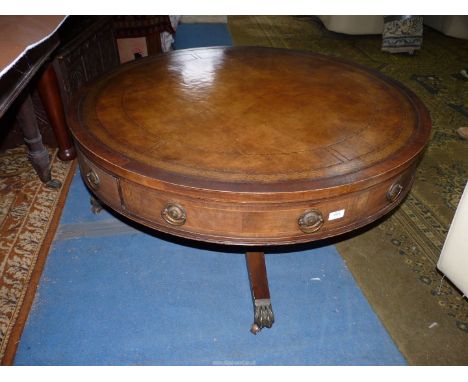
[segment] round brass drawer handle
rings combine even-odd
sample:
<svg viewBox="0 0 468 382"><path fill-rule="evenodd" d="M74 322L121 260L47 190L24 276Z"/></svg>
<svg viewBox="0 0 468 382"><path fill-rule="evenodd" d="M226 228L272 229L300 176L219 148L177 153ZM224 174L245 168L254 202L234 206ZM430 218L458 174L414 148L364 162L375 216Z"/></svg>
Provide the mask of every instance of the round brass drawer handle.
<svg viewBox="0 0 468 382"><path fill-rule="evenodd" d="M179 226L185 224L186 220L186 213L183 207L177 204L173 203L168 203L162 211L161 210L161 215L164 220L169 224Z"/></svg>
<svg viewBox="0 0 468 382"><path fill-rule="evenodd" d="M88 183L93 190L97 190L99 189L100 181L99 177L95 171L91 169L90 170L86 175L86 178L88 182Z"/></svg>
<svg viewBox="0 0 468 382"><path fill-rule="evenodd" d="M305 233L312 233L318 231L322 226L324 222L322 212L316 209L311 209L304 212L298 219L298 224L300 229Z"/></svg>
<svg viewBox="0 0 468 382"><path fill-rule="evenodd" d="M387 196L386 194L387 199L389 202L393 202L397 200L401 193L403 189L403 186L399 183L395 183L393 184L392 184L387 192Z"/></svg>

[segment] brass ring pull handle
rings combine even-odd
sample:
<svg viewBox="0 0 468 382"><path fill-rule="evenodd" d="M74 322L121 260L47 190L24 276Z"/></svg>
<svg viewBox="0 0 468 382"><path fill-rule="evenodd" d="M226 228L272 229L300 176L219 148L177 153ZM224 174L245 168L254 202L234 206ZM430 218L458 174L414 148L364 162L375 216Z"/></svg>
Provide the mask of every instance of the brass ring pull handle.
<svg viewBox="0 0 468 382"><path fill-rule="evenodd" d="M88 183L93 190L98 190L100 184L100 180L98 176L95 171L91 169L86 175L86 180L87 178Z"/></svg>
<svg viewBox="0 0 468 382"><path fill-rule="evenodd" d="M168 203L162 211L161 210L161 215L164 220L169 224L179 226L185 224L186 220L186 213L183 207L177 204L173 203Z"/></svg>
<svg viewBox="0 0 468 382"><path fill-rule="evenodd" d="M304 212L298 219L298 224L300 229L305 233L312 233L318 231L322 226L324 222L323 216L320 210L315 209L311 209Z"/></svg>
<svg viewBox="0 0 468 382"><path fill-rule="evenodd" d="M389 189L386 196L388 201L391 202L393 202L397 200L401 193L403 189L403 186L399 183L394 183Z"/></svg>

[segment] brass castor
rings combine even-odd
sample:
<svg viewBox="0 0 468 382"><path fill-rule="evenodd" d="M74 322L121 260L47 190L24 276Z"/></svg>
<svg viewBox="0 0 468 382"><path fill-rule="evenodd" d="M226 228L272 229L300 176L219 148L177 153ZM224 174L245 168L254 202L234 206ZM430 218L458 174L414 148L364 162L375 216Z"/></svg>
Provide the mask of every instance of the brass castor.
<svg viewBox="0 0 468 382"><path fill-rule="evenodd" d="M45 185L46 185L46 187L53 189L60 189L62 185L62 184L59 180L55 179L50 179L52 180L47 181Z"/></svg>
<svg viewBox="0 0 468 382"><path fill-rule="evenodd" d="M99 214L102 210L103 208L101 203L93 196L90 197L91 210L93 214Z"/></svg>
<svg viewBox="0 0 468 382"><path fill-rule="evenodd" d="M261 331L261 328L255 323L253 323L250 330L252 334L253 333L255 335Z"/></svg>

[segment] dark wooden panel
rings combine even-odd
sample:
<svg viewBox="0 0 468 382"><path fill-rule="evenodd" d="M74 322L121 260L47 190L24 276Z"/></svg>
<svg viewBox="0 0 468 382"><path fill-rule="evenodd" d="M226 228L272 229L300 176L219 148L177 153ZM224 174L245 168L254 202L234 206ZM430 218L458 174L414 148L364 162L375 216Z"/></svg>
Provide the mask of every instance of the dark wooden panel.
<svg viewBox="0 0 468 382"><path fill-rule="evenodd" d="M112 27L112 17L108 16L104 17L93 17L74 20L75 28L67 34L69 41L61 46L53 63L55 69L61 86L61 92L64 102L64 106L67 112L72 95L84 85L102 74L119 65L119 61L117 49ZM86 27L78 32L77 28L82 21Z"/></svg>

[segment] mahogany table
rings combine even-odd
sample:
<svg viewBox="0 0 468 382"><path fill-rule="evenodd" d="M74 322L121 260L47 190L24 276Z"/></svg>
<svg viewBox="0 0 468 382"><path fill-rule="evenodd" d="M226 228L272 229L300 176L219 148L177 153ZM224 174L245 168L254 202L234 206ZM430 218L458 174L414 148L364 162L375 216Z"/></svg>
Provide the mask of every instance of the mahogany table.
<svg viewBox="0 0 468 382"><path fill-rule="evenodd" d="M396 207L410 190L416 167L430 134L431 122L426 108L412 92L399 83L375 71L339 59L306 52L254 47L217 47L183 50L152 57L124 65L86 87L76 97L68 120L77 148L81 171L85 182L98 199L121 214L154 229L185 238L245 247L255 313L252 332L256 333L264 327L271 327L274 322L263 251L266 246L307 242L339 235L370 223Z"/></svg>

